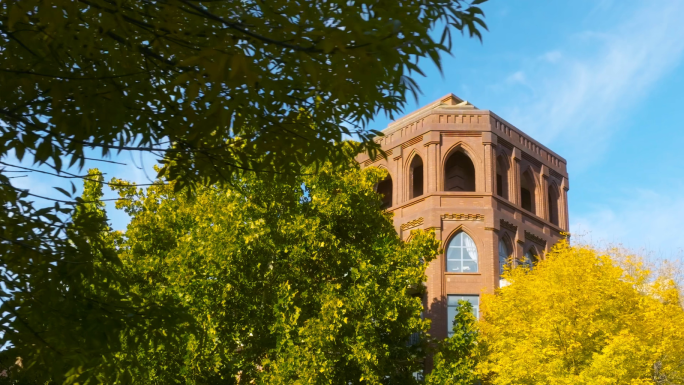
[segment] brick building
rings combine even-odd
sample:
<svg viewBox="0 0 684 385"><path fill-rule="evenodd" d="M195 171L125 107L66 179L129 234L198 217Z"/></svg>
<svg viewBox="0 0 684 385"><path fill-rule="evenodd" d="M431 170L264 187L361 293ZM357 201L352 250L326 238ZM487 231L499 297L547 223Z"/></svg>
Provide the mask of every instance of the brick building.
<svg viewBox="0 0 684 385"><path fill-rule="evenodd" d="M391 176L378 185L378 192L384 194L384 204L394 215L395 227L403 239L407 239L412 229L434 229L446 252L427 267L426 315L432 320L431 335L445 338L450 331L455 305L459 299L467 299L478 308L480 293L491 293L504 282L500 281L500 270L507 261L517 264L534 263L534 259L541 258L568 230L568 177L565 159L553 152L488 110L481 110L453 95L448 95L393 122L386 128L380 142L388 157L371 159L365 154L356 158L364 167L373 166L386 168Z"/></svg>

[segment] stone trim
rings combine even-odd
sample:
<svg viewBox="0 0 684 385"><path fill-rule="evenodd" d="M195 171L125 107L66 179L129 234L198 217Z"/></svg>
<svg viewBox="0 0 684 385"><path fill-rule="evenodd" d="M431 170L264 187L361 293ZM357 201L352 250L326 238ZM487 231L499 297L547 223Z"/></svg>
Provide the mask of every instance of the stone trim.
<svg viewBox="0 0 684 385"><path fill-rule="evenodd" d="M498 233L499 231L500 230L493 227L485 227L485 230L492 231Z"/></svg>
<svg viewBox="0 0 684 385"><path fill-rule="evenodd" d="M404 149L418 143L422 142L423 138L423 135L420 135L402 144L401 143L401 148Z"/></svg>
<svg viewBox="0 0 684 385"><path fill-rule="evenodd" d="M534 165L538 167L542 167L542 162L541 162L537 159L531 155L530 155L526 152L522 152L522 158L528 161Z"/></svg>
<svg viewBox="0 0 684 385"><path fill-rule="evenodd" d="M400 227L402 231L422 225L424 223L424 219L425 218L421 217L403 224Z"/></svg>
<svg viewBox="0 0 684 385"><path fill-rule="evenodd" d="M403 208L409 207L411 206L419 203L424 201L427 197L423 197L413 202L408 203L400 207Z"/></svg>
<svg viewBox="0 0 684 385"><path fill-rule="evenodd" d="M500 219L500 227L513 232L517 232L517 230L518 226L513 224L514 223L509 222L504 219Z"/></svg>
<svg viewBox="0 0 684 385"><path fill-rule="evenodd" d="M552 169L549 169L550 173L550 175L554 177L560 181L562 181L564 177L563 176L563 175Z"/></svg>
<svg viewBox="0 0 684 385"><path fill-rule="evenodd" d="M366 167L373 163L374 163L382 159L384 159L386 158L381 155L383 154L378 154L375 159L369 159L365 161L364 160L363 166ZM388 159L391 154L392 156L393 150L391 149L385 152L385 153Z"/></svg>
<svg viewBox="0 0 684 385"><path fill-rule="evenodd" d="M453 221L483 221L484 219L484 215L482 214L442 214L441 217L442 220Z"/></svg>
<svg viewBox="0 0 684 385"><path fill-rule="evenodd" d="M544 239L526 230L525 231L525 239L529 240L534 243L535 243L545 248L547 243Z"/></svg>
<svg viewBox="0 0 684 385"><path fill-rule="evenodd" d="M514 147L513 144L506 140L500 137L498 137L497 143L506 148L510 150L513 150Z"/></svg>
<svg viewBox="0 0 684 385"><path fill-rule="evenodd" d="M465 131L459 131L443 132L441 133L442 137L481 137L483 131L467 131L463 130Z"/></svg>

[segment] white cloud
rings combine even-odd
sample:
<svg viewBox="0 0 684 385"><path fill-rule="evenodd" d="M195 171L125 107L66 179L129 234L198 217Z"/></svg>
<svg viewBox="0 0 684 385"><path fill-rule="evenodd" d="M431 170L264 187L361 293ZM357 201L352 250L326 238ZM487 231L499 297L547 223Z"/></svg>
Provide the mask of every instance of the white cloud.
<svg viewBox="0 0 684 385"><path fill-rule="evenodd" d="M618 195L609 202L594 205L588 213L571 213L571 232L578 235L578 239L583 242L602 245L611 244L619 244L634 250L645 250L660 258L669 258L680 255L684 244L684 240L681 235L681 220L684 216L684 197L670 191L665 192L645 189L640 189Z"/></svg>
<svg viewBox="0 0 684 385"><path fill-rule="evenodd" d="M623 113L644 97L649 89L680 62L684 51L684 25L681 21L681 16L684 12L684 2L676 0L667 3L659 2L657 7L647 2L621 23L604 31L586 31L577 35L566 46L550 50L524 69L526 87L531 87L532 93L527 102L503 115L511 117L511 121L545 144L563 143L566 149L577 152L574 164L576 168L585 168L602 153L609 139L616 129ZM509 80L519 78L514 75Z"/></svg>
<svg viewBox="0 0 684 385"><path fill-rule="evenodd" d="M557 63L562 57L562 53L558 50L554 50L545 53L540 57L541 59L550 63Z"/></svg>
<svg viewBox="0 0 684 385"><path fill-rule="evenodd" d="M524 72L522 71L517 71L509 76L506 81L513 84L517 83L524 84L526 83L526 77Z"/></svg>

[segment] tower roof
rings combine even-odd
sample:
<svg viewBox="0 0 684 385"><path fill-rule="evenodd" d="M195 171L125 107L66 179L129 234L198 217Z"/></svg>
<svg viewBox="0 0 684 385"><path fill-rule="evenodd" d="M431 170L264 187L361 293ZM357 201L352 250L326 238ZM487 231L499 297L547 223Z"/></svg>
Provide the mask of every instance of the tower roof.
<svg viewBox="0 0 684 385"><path fill-rule="evenodd" d="M458 97L452 93L450 93L433 102L406 115L394 121L390 122L386 128L381 131L386 135L403 126L410 121L415 119L420 115L427 113L431 110L438 108L456 111L463 110L477 110L479 109L469 102Z"/></svg>

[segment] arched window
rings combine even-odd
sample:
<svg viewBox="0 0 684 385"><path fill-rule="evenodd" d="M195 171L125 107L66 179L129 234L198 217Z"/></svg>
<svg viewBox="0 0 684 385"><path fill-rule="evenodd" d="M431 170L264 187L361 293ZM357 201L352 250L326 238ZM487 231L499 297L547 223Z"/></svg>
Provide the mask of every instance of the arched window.
<svg viewBox="0 0 684 385"><path fill-rule="evenodd" d="M508 163L501 154L497 159L496 166L496 187L497 195L506 199L509 199L508 194Z"/></svg>
<svg viewBox="0 0 684 385"><path fill-rule="evenodd" d="M502 275L506 267L510 263L511 252L509 247L506 241L502 237L499 241L498 250L499 269L500 281L500 287L506 286L502 284L504 280L503 281Z"/></svg>
<svg viewBox="0 0 684 385"><path fill-rule="evenodd" d="M530 248L525 253L521 262L521 266L525 266L531 269L533 268L534 264L537 260L538 256L538 254L534 248Z"/></svg>
<svg viewBox="0 0 684 385"><path fill-rule="evenodd" d="M466 154L460 151L455 151L450 155L445 164L444 177L444 191L475 191L475 169L472 161Z"/></svg>
<svg viewBox="0 0 684 385"><path fill-rule="evenodd" d="M521 183L521 189L520 193L521 199L521 207L526 210L532 213L536 213L535 208L535 184L534 179L529 170L522 174Z"/></svg>
<svg viewBox="0 0 684 385"><path fill-rule="evenodd" d="M409 190L410 194L409 199L411 199L423 195L423 163L421 157L417 155L413 157L410 166L410 174L409 178L410 182Z"/></svg>
<svg viewBox="0 0 684 385"><path fill-rule="evenodd" d="M446 272L469 273L474 273L478 272L478 254L476 244L469 235L461 231L454 236L449 243L446 254Z"/></svg>
<svg viewBox="0 0 684 385"><path fill-rule="evenodd" d="M384 180L378 183L376 190L378 194L381 194L382 204L382 208L385 209L389 208L393 205L392 198L393 189L392 180L389 174Z"/></svg>
<svg viewBox="0 0 684 385"><path fill-rule="evenodd" d="M553 224L557 226L559 225L558 199L559 197L558 190L555 184L551 184L548 188L548 201L549 217L549 221Z"/></svg>

